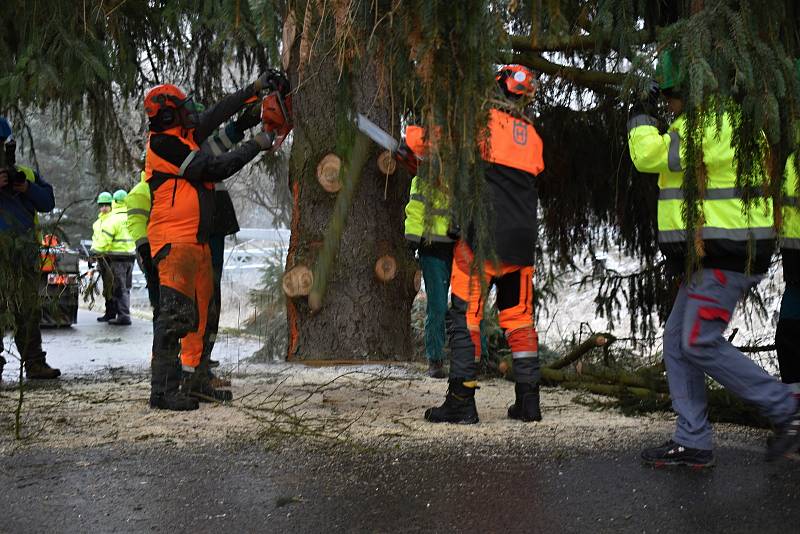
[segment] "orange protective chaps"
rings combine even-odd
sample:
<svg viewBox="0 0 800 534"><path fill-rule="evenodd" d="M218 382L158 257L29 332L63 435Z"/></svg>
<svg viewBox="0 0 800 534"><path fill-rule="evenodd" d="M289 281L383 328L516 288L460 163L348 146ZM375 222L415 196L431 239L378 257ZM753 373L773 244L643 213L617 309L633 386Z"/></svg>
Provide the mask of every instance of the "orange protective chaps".
<svg viewBox="0 0 800 534"><path fill-rule="evenodd" d="M534 325L533 292L533 266L525 266L484 262L482 274L471 270L475 255L465 241L459 241L455 247L451 281L451 306L448 312L451 355L450 380L472 381L476 378L481 353L480 322L483 317L486 294L481 287L486 291L494 285L497 291L496 303L499 314L499 325L504 331L512 352L515 378L517 383L539 383L538 335Z"/></svg>
<svg viewBox="0 0 800 534"><path fill-rule="evenodd" d="M203 341L213 289L210 252L206 244L192 244L176 243L163 246L154 257L160 285L159 292L160 312L154 323L152 378L153 391L158 393L177 388L180 377L179 353L181 353L181 363L184 367L194 369L199 365L203 347Z"/></svg>

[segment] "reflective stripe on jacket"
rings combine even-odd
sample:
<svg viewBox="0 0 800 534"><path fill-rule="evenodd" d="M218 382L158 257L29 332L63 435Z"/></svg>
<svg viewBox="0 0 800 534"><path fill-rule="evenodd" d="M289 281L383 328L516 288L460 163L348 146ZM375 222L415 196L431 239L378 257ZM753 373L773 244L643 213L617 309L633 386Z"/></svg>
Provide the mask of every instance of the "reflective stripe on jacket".
<svg viewBox="0 0 800 534"><path fill-rule="evenodd" d="M135 248L134 241L131 237L128 231L127 216L127 210L125 204L114 202L111 213L105 214L101 214L93 226L94 233L93 238L92 249L97 252L112 256L133 256Z"/></svg>
<svg viewBox="0 0 800 534"><path fill-rule="evenodd" d="M93 251L100 253L106 252L110 245L110 236L103 232L103 222L110 216L110 212L106 213L100 213L93 225L92 245L91 247Z"/></svg>
<svg viewBox="0 0 800 534"><path fill-rule="evenodd" d="M783 188L783 196L782 219L780 238L780 247L786 249L793 249L800 250L800 206L798 192L798 175L795 168L795 157L793 153L787 160L785 168L785 178Z"/></svg>
<svg viewBox="0 0 800 534"><path fill-rule="evenodd" d="M187 137L182 136L181 128L177 127L159 133L151 132L148 140L145 169L146 179L150 187L152 203L147 235L154 255L167 243L190 243L207 242L211 227L211 220L213 216L213 182L193 181L184 178L184 171L200 151L191 134Z"/></svg>
<svg viewBox="0 0 800 534"><path fill-rule="evenodd" d="M147 228L150 216L151 206L151 197L150 188L145 178L145 172L142 170L141 180L137 185L133 187L126 198L127 212L127 225L128 231L137 248L141 245L148 242L147 233Z"/></svg>
<svg viewBox="0 0 800 534"><path fill-rule="evenodd" d="M703 133L702 150L707 180L705 193L701 202L700 234L703 240L705 258L748 258L748 242L757 241L757 263L762 264L771 251L775 236L772 198L757 196L750 202L748 214L744 214L743 195L736 187L736 164L732 144L733 130L729 114L723 114L718 132L716 119L710 118ZM695 240L693 236L687 236L687 225L683 213L683 174L685 154L680 141L685 136L686 120L684 116L678 117L663 135L657 130L655 118L640 114L628 122L628 144L632 161L640 172L659 174L658 225L659 241L666 253L680 250L685 253L686 242Z"/></svg>
<svg viewBox="0 0 800 534"><path fill-rule="evenodd" d="M424 237L425 241L432 243L437 242L450 243L454 241L447 234L449 227L450 217L446 195L432 186L426 187L417 175L412 180L410 191L410 198L405 208L405 239L419 244Z"/></svg>

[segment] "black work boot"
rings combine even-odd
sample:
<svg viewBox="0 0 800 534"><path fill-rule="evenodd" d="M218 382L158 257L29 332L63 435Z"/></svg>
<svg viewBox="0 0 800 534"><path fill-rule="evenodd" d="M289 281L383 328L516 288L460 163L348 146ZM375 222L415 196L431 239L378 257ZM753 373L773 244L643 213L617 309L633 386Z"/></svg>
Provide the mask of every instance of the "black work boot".
<svg viewBox="0 0 800 534"><path fill-rule="evenodd" d="M201 402L223 402L232 400L233 396L231 391L222 389L217 389L212 386L208 377L208 373L198 370L195 372L184 372L181 387L182 391Z"/></svg>
<svg viewBox="0 0 800 534"><path fill-rule="evenodd" d="M107 322L111 320L116 318L116 313L112 314L107 311L102 316L98 317L97 316L97 321L100 322Z"/></svg>
<svg viewBox="0 0 800 534"><path fill-rule="evenodd" d="M542 419L540 408L540 400L539 385L532 383L515 383L515 403L509 406L507 414L509 418L526 422L541 421Z"/></svg>
<svg viewBox="0 0 800 534"><path fill-rule="evenodd" d="M424 415L425 420L435 423L443 423L474 424L480 422L476 408L474 396L477 386L469 387L460 381L450 381L445 400L441 406L427 409Z"/></svg>
<svg viewBox="0 0 800 534"><path fill-rule="evenodd" d="M199 409L199 402L195 399L188 396L177 390L160 393L151 393L149 404L151 408L175 411L187 411Z"/></svg>
<svg viewBox="0 0 800 534"><path fill-rule="evenodd" d="M48 380L58 378L61 374L60 369L51 368L46 362L45 355L47 354L43 351L40 356L33 358L29 358L24 361L26 379Z"/></svg>

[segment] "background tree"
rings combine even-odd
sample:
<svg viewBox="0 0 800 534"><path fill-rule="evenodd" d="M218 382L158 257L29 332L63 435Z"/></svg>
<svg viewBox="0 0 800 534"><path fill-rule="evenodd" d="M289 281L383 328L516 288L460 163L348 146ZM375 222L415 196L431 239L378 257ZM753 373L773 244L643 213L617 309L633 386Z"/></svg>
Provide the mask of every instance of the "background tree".
<svg viewBox="0 0 800 534"><path fill-rule="evenodd" d="M576 257L617 249L640 259L643 272L602 286L597 302L600 314L627 305L636 330L653 331L651 312L668 303L655 249L654 219L656 196L654 181L633 171L627 156L624 125L630 101L644 90L658 52L673 47L685 80L689 126L736 106L736 148L742 186L754 179L763 164L758 140L765 131L771 154L769 169L777 192L783 160L795 147L799 90L793 62L798 55L797 8L791 0L526 0L512 1L330 0L245 1L235 0L109 0L72 4L51 0L11 1L4 12L0 40L0 109L22 124L33 109L46 113L64 133L76 128L88 130L99 177L113 169L134 170L144 129L140 121L138 139L129 139L121 118L132 116L148 86L168 80L193 88L200 99L209 102L268 66L278 65L281 51L295 86L295 131L288 174L293 196L292 241L286 268L303 263L315 274L310 296L288 298L289 356L297 358L342 357L407 357L412 266L403 252L401 222L408 177L400 171L388 177L376 170L377 149L355 134L348 114L359 110L396 135L407 121L441 128L441 137L422 172L429 182L450 190L458 223L474 219L482 230L491 216L482 202L483 179L475 146L494 95L493 73L498 62L520 62L542 73L542 86L532 112L545 142L547 171L538 179L543 213L540 277L546 278L569 266ZM692 224L704 186L697 139L687 139L686 215ZM328 152L341 159L341 189L335 194L324 192L316 178L316 166ZM376 282L375 259L389 255L396 261L397 275L389 283ZM485 232L479 238L478 255L484 257L491 244Z"/></svg>

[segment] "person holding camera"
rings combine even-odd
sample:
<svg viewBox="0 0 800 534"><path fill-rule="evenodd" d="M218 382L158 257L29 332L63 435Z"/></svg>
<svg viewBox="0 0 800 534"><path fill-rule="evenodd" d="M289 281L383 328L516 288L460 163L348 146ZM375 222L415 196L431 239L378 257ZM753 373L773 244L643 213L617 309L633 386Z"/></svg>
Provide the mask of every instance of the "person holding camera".
<svg viewBox="0 0 800 534"><path fill-rule="evenodd" d="M37 212L45 213L54 210L55 201L52 187L32 169L15 163L15 143L10 125L5 118L0 117L0 171L0 272L0 316L13 316L14 338L27 379L54 379L60 376L60 371L48 366L43 349L40 328L41 312L39 289L41 265L37 224ZM2 357L4 328L12 325L0 323L0 379L6 360ZM14 273L10 277L5 273Z"/></svg>

